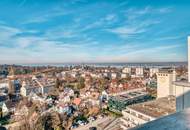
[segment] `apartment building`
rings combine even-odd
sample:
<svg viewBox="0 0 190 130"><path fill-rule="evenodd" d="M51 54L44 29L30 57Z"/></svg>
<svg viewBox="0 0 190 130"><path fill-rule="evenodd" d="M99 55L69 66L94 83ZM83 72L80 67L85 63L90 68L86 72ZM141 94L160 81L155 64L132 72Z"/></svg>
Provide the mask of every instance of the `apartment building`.
<svg viewBox="0 0 190 130"><path fill-rule="evenodd" d="M125 67L122 71L122 73L131 74L131 68L129 67Z"/></svg>
<svg viewBox="0 0 190 130"><path fill-rule="evenodd" d="M150 72L148 73L150 73L150 77L154 77L152 76L159 72L159 68L150 68Z"/></svg>
<svg viewBox="0 0 190 130"><path fill-rule="evenodd" d="M129 106L124 110L122 112L123 116L120 120L122 121L121 126L122 129L124 130L135 127L139 125L143 124L156 119L160 117L168 115L176 112L175 97L173 96L169 96L167 97L159 98L159 99L142 103L138 104L136 104Z"/></svg>
<svg viewBox="0 0 190 130"><path fill-rule="evenodd" d="M49 92L54 88L55 84L55 79L48 78L42 77L44 78L38 78L34 77L31 79L25 79L22 84L21 90L20 92L22 96L27 96L32 92L37 94L39 93L43 94L47 94Z"/></svg>
<svg viewBox="0 0 190 130"><path fill-rule="evenodd" d="M135 76L138 77L143 77L144 73L144 68L140 67L137 67L135 71L136 76L135 74Z"/></svg>

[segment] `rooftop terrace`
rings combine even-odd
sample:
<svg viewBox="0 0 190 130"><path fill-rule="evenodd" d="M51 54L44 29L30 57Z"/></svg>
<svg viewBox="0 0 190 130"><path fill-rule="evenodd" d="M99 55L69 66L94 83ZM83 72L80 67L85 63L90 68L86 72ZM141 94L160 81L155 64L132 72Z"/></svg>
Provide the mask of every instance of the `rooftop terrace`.
<svg viewBox="0 0 190 130"><path fill-rule="evenodd" d="M176 107L175 102L176 100L174 96L168 96L170 97L166 97L155 100L142 103L136 104L129 106L127 107L137 111L150 116L156 118L170 114L175 112L176 111Z"/></svg>

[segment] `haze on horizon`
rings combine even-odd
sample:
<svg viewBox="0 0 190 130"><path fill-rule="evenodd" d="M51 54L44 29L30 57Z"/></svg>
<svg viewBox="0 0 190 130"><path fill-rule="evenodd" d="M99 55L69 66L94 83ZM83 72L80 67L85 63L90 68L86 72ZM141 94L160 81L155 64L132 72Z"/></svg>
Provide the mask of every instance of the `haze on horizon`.
<svg viewBox="0 0 190 130"><path fill-rule="evenodd" d="M187 57L187 36L189 35L190 25L190 16L189 9L190 1L186 0L175 0L171 1L159 0L160 1L153 0L96 0L42 0L0 0L0 64L35 63L66 63L115 62L163 62L186 61Z"/></svg>

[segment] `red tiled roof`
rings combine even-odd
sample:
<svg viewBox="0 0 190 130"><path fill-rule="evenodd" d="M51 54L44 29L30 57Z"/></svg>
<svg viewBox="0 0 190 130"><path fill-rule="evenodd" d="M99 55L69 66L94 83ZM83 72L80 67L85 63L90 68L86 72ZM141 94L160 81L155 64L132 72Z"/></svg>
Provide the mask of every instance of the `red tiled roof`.
<svg viewBox="0 0 190 130"><path fill-rule="evenodd" d="M79 98L75 98L73 102L75 105L79 105L81 103L81 99Z"/></svg>

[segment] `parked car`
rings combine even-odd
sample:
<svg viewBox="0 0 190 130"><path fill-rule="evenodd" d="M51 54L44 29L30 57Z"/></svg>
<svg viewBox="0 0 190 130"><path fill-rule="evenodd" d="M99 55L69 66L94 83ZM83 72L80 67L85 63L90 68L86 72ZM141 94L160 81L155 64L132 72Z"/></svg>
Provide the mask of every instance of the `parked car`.
<svg viewBox="0 0 190 130"><path fill-rule="evenodd" d="M97 119L93 116L92 116L88 118L88 121L91 122Z"/></svg>
<svg viewBox="0 0 190 130"><path fill-rule="evenodd" d="M71 127L71 129L77 128L79 125L77 123L73 123Z"/></svg>
<svg viewBox="0 0 190 130"><path fill-rule="evenodd" d="M97 130L97 128L95 127L90 127L89 130Z"/></svg>

